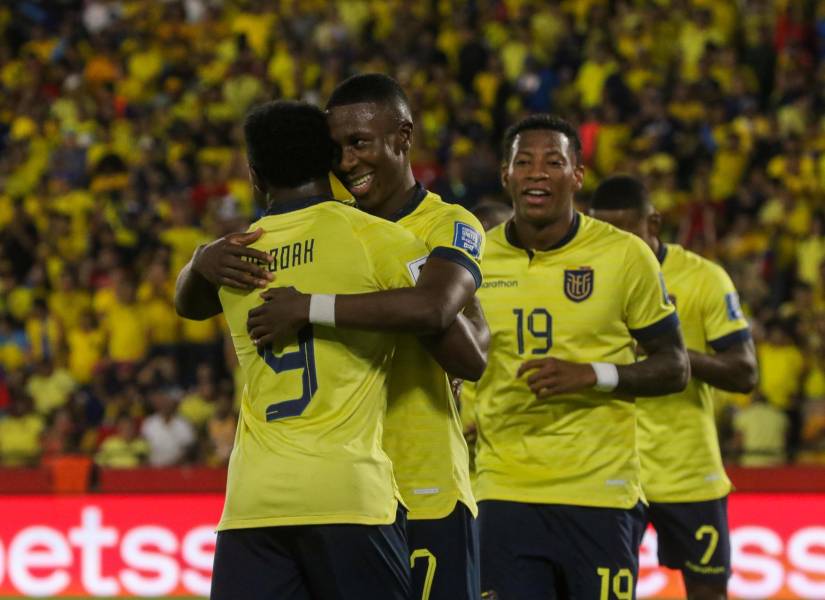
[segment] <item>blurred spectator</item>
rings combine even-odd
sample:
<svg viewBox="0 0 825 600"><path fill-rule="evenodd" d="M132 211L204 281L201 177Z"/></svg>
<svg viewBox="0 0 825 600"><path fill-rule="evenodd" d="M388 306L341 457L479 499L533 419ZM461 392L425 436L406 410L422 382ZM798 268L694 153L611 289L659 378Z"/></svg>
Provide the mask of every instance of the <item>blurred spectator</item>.
<svg viewBox="0 0 825 600"><path fill-rule="evenodd" d="M138 432L133 418L126 414L118 417L116 431L105 439L102 443L94 458L95 462L101 467L114 468L132 468L137 467L145 463L150 451L149 445L146 440L138 436Z"/></svg>
<svg viewBox="0 0 825 600"><path fill-rule="evenodd" d="M207 457L207 463L216 466L227 465L233 446L237 422L233 408L233 403L231 393L223 393L218 396L213 414L210 418L207 426L209 447Z"/></svg>
<svg viewBox="0 0 825 600"><path fill-rule="evenodd" d="M16 392L12 398L8 414L0 422L0 463L4 466L35 466L41 454L40 435L44 428L44 419L33 410L31 399L24 393Z"/></svg>
<svg viewBox="0 0 825 600"><path fill-rule="evenodd" d="M42 359L37 362L36 367L26 386L26 391L33 400L36 411L45 417L66 404L76 384L67 370L61 367L55 367L53 362L48 359Z"/></svg>
<svg viewBox="0 0 825 600"><path fill-rule="evenodd" d="M735 415L733 425L735 433L735 444L741 465L751 467L775 466L784 464L786 460L786 441L788 433L789 421L785 413L767 402L763 395L757 393L750 404Z"/></svg>
<svg viewBox="0 0 825 600"><path fill-rule="evenodd" d="M155 412L144 420L141 429L141 435L149 444L149 454L148 461L151 466L162 467L181 465L191 458L189 454L196 440L195 431L189 422L177 414L177 400L169 391L161 389L151 392L150 397L150 402Z"/></svg>

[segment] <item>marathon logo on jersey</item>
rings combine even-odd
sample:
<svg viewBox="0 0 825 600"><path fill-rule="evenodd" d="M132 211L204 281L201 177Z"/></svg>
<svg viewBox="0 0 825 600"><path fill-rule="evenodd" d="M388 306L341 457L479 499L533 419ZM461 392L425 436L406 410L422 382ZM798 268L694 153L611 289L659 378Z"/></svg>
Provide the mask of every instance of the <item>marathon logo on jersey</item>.
<svg viewBox="0 0 825 600"><path fill-rule="evenodd" d="M455 222L453 245L466 251L471 256L478 259L480 255L481 243L481 234L468 224L461 222Z"/></svg>
<svg viewBox="0 0 825 600"><path fill-rule="evenodd" d="M725 295L725 299L728 319L732 321L738 320L743 318L743 315L738 295L736 292L730 292Z"/></svg>
<svg viewBox="0 0 825 600"><path fill-rule="evenodd" d="M575 302L582 302L591 296L593 290L594 278L594 272L592 268L586 267L582 267L578 269L567 269L564 273L564 292L567 298Z"/></svg>

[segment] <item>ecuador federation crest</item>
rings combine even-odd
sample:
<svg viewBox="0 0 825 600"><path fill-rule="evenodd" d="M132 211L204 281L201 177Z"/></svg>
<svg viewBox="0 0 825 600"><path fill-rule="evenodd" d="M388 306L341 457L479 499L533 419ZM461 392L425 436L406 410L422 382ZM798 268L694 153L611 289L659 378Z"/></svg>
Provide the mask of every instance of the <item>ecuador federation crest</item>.
<svg viewBox="0 0 825 600"><path fill-rule="evenodd" d="M575 302L581 302L589 298L593 291L594 277L594 272L592 268L586 267L582 267L578 269L566 269L564 272L564 292L567 298Z"/></svg>

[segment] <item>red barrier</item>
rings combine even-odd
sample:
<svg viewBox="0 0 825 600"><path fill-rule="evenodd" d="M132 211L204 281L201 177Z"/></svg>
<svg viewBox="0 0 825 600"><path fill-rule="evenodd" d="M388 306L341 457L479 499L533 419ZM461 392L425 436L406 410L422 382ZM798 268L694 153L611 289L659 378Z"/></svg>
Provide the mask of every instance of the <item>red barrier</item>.
<svg viewBox="0 0 825 600"><path fill-rule="evenodd" d="M223 493L225 489L226 478L227 474L226 469L219 469L204 467L180 467L174 468L104 469L100 470L98 491L106 493L160 493Z"/></svg>
<svg viewBox="0 0 825 600"><path fill-rule="evenodd" d="M23 496L0 498L0 596L135 596L204 595L208 593L215 536L213 529L222 507L222 495L166 495ZM736 494L729 499L734 573L730 583L731 596L746 598L825 598L825 495ZM683 597L678 574L655 567L655 535L649 530L641 552L641 569L638 585L639 597Z"/></svg>
<svg viewBox="0 0 825 600"><path fill-rule="evenodd" d="M226 478L226 468L193 467L171 468L107 469L99 470L98 485L94 491L109 493L224 493ZM730 467L727 470L737 492L760 493L825 493L825 467L794 467L752 468ZM55 491L51 474L45 469L0 469L0 494L18 494L49 493Z"/></svg>

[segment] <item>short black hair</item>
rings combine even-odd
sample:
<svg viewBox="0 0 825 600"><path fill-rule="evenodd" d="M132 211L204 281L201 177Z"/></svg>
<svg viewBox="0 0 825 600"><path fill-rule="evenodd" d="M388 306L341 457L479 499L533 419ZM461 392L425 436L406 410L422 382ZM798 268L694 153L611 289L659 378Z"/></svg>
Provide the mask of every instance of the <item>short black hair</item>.
<svg viewBox="0 0 825 600"><path fill-rule="evenodd" d="M560 117L548 114L534 114L519 121L508 128L505 133L502 144L502 157L505 162L511 158L512 147L516 136L525 131L536 130L548 130L558 132L566 136L573 146L578 165L582 163L582 144L576 127Z"/></svg>
<svg viewBox="0 0 825 600"><path fill-rule="evenodd" d="M295 187L317 179L326 178L333 165L335 154L335 147L331 137L325 114L319 108L303 102L287 101L272 101L254 108L247 114L244 124L244 133L249 164L258 176L273 187L286 188Z"/></svg>
<svg viewBox="0 0 825 600"><path fill-rule="evenodd" d="M398 82L390 76L378 73L366 73L352 76L339 84L333 91L325 108L329 110L335 107L359 103L373 103L392 107L402 118L411 118L411 112L408 97Z"/></svg>
<svg viewBox="0 0 825 600"><path fill-rule="evenodd" d="M640 180L632 176L623 174L608 177L601 182L591 196L590 206L591 210L616 210L633 209L643 213L647 212L651 206L646 188Z"/></svg>

